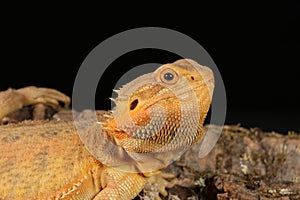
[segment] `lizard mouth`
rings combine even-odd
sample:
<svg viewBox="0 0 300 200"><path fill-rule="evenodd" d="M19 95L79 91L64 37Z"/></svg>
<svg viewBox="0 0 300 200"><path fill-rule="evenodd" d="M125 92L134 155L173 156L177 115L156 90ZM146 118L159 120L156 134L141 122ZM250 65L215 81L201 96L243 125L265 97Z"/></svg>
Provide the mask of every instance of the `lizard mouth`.
<svg viewBox="0 0 300 200"><path fill-rule="evenodd" d="M198 81L193 84L193 86L187 86L191 88L186 89L188 88L184 87L184 86L178 90L183 92L175 92L177 93L173 95L175 96L171 96L167 98L163 98L158 100L158 101L162 100L178 98L178 97L183 96L187 94L197 94L200 90L201 92L202 88L207 88L209 91L211 97L213 92L214 86L214 78L206 78L208 79L204 79L204 81ZM196 99L196 96L195 97Z"/></svg>
<svg viewBox="0 0 300 200"><path fill-rule="evenodd" d="M182 97L186 96L190 96L191 93L194 97L189 99L189 101L194 101L194 103L198 103L197 94L202 89L200 88L207 87L210 94L209 94L212 98L212 95L214 87L214 80L215 79L211 78L204 81L206 86L203 86L203 82L198 81L198 83L194 83L194 85L192 86L188 86L191 88L187 89L183 87L178 91L183 91L181 92L176 92L176 95L174 92L174 95L170 96L160 96L154 101L152 105L148 105L143 109L148 109L153 105L157 104L162 101L178 101L179 99L183 99ZM187 101L185 100L180 100L183 101Z"/></svg>

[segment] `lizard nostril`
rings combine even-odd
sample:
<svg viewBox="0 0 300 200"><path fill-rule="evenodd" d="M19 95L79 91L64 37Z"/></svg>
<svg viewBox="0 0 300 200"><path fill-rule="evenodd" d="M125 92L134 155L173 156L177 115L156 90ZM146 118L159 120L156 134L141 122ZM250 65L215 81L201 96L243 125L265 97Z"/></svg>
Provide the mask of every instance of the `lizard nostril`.
<svg viewBox="0 0 300 200"><path fill-rule="evenodd" d="M130 110L134 110L138 104L138 99L135 99L135 100L131 102L130 106Z"/></svg>
<svg viewBox="0 0 300 200"><path fill-rule="evenodd" d="M194 76L191 76L191 80L195 80Z"/></svg>

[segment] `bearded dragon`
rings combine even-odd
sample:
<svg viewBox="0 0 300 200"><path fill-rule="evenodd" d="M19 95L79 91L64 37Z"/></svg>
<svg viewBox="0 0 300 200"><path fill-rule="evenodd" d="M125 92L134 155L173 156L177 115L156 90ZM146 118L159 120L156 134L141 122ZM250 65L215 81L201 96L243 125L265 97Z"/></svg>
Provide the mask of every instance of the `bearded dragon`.
<svg viewBox="0 0 300 200"><path fill-rule="evenodd" d="M124 200L136 197L145 185L149 177L159 173L165 168L184 151L202 138L205 132L203 126L204 121L210 106L214 84L213 72L207 67L202 66L190 59L182 59L173 63L163 65L153 72L142 76L125 85L118 92L118 97L113 100L116 105L111 112L84 112L73 120L25 121L19 123L0 126L0 200L15 199L75 199L79 200L118 199ZM31 87L26 87L18 90L10 89L0 93L0 119L13 111L28 105L33 105L39 103L57 105L61 102L70 104L70 98L54 89Z"/></svg>

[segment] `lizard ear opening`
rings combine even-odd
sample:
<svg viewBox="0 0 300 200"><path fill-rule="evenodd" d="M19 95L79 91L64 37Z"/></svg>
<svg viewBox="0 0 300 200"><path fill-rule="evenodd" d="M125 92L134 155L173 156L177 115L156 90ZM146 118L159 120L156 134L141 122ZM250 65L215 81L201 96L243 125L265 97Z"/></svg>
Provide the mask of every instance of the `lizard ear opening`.
<svg viewBox="0 0 300 200"><path fill-rule="evenodd" d="M138 99L135 99L135 100L131 102L130 106L130 110L134 110L138 104Z"/></svg>

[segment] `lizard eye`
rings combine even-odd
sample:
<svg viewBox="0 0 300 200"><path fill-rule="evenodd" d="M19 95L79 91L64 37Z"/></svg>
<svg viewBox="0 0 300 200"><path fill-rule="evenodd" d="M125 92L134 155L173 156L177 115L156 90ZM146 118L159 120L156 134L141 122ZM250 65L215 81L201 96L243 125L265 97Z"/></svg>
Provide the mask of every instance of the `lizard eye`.
<svg viewBox="0 0 300 200"><path fill-rule="evenodd" d="M165 73L164 75L164 79L170 81L174 79L174 75L173 74L168 72L169 73Z"/></svg>
<svg viewBox="0 0 300 200"><path fill-rule="evenodd" d="M162 70L160 76L162 82L169 84L173 84L177 82L178 81L178 77L177 73L173 70L169 68Z"/></svg>

